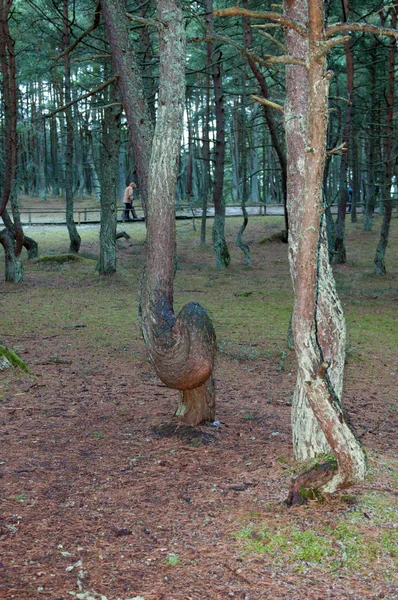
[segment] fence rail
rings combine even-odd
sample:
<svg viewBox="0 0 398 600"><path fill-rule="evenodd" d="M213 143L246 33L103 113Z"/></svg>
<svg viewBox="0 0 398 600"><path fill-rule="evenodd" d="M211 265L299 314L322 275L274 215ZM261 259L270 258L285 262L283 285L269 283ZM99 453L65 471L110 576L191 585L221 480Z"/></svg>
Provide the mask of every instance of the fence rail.
<svg viewBox="0 0 398 600"><path fill-rule="evenodd" d="M20 207L20 214L22 225L56 224L57 225L65 224L65 209L57 209L41 207ZM77 225L95 224L100 222L101 209L98 205L97 207L74 208L74 220ZM252 203L245 206L250 215L260 215L264 214L283 215L283 205L256 203ZM202 208L186 204L181 204L176 207L176 219L185 219L200 218L202 214ZM227 216L242 216L242 211L240 205L234 204L226 205ZM139 205L134 207L139 217L133 221L142 221L144 217L143 208ZM118 221L122 221L124 209L123 207L118 207ZM207 213L208 218L214 216L214 207L209 205Z"/></svg>

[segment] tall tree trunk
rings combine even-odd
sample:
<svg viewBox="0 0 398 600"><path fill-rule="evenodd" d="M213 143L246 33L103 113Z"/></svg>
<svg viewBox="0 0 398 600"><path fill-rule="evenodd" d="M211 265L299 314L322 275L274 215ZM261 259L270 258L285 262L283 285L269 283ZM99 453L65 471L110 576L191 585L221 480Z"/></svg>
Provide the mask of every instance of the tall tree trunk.
<svg viewBox="0 0 398 600"><path fill-rule="evenodd" d="M203 131L202 157L203 161L203 183L201 233L200 242L202 246L206 243L207 208L211 190L210 159L210 78L211 58L212 44L208 41L206 44L206 72L205 81L206 85L204 114ZM206 32L209 29L211 21L211 15L207 13L205 14L206 26Z"/></svg>
<svg viewBox="0 0 398 600"><path fill-rule="evenodd" d="M287 242L289 228L287 204L287 169L286 154L281 142L280 142L274 117L272 113L272 109L264 105L263 107L264 115L270 135L272 144L278 158L281 171L282 191L284 208L285 230L285 241ZM269 92L266 80L249 54L248 59L249 65L260 87L262 95L265 99L269 99ZM252 48L252 29L249 19L244 18L245 38L245 47ZM247 6L247 0L243 3Z"/></svg>
<svg viewBox="0 0 398 600"><path fill-rule="evenodd" d="M142 330L152 363L160 379L169 387L180 390L180 399L176 414L185 424L196 425L202 421L215 419L215 396L212 375L215 347L215 334L211 321L203 308L195 303L187 304L176 317L173 308L173 286L176 242L175 233L175 196L178 168L178 160L182 133L185 86L185 35L181 10L176 0L158 0L158 15L160 26L160 58L159 105L149 172L149 196L147 220L147 258L140 291L140 310Z"/></svg>
<svg viewBox="0 0 398 600"><path fill-rule="evenodd" d="M80 248L81 240L74 221L73 172L73 155L74 137L72 115L72 110L70 106L65 110L66 126L65 171L66 220L70 241L69 251L72 253L78 253ZM71 85L70 60L69 53L65 53L63 60L64 70L64 95L65 105L71 101ZM63 47L65 51L69 46L70 35L69 32L69 0L63 0Z"/></svg>
<svg viewBox="0 0 398 600"><path fill-rule="evenodd" d="M105 117L103 123L101 162L101 216L100 239L100 248L99 275L113 275L116 271L116 240L117 218L117 204L116 200L117 192L118 167L120 140L121 112L121 107L118 103L119 96L116 90L116 85L112 84L110 91L109 105L105 110Z"/></svg>
<svg viewBox="0 0 398 600"><path fill-rule="evenodd" d="M347 190L349 186L347 179L349 160L349 150L352 133L352 113L354 85L354 73L353 56L350 41L346 41L344 45L346 60L347 82L348 103L346 108L345 123L343 134L343 142L345 145L345 150L342 155L340 167L339 194L338 212L336 226L335 251L333 259L335 263L346 263L345 230L345 223L347 203ZM348 4L349 0L342 0L344 9L344 21L347 21L349 9Z"/></svg>
<svg viewBox="0 0 398 600"><path fill-rule="evenodd" d="M302 476L293 484L288 503L301 502L300 489L309 487L317 488L322 492L330 492L350 486L364 477L366 468L364 452L344 420L340 405L343 381L345 329L343 313L337 296L332 272L329 264L322 205L323 172L325 163L329 80L326 64L326 45L324 30L323 0L285 0L285 15L308 26L308 38L292 29L285 29L286 54L302 60L304 65L286 65L287 98L285 105L285 123L289 178L288 182L289 236L289 258L295 297L293 320L294 343L298 364L298 376L292 411L295 456L302 461L330 447L338 464L327 464L325 468Z"/></svg>
<svg viewBox="0 0 398 600"><path fill-rule="evenodd" d="M395 158L392 151L393 147L394 125L395 68L396 39L392 38L390 42L388 65L387 119L386 120L386 131L384 141L384 158L385 166L383 192L384 210L379 242L376 251L374 262L376 275L386 275L385 254L388 242L393 204L393 200L391 192L391 187ZM395 29L397 25L398 0L394 1L391 23L391 28Z"/></svg>
<svg viewBox="0 0 398 600"><path fill-rule="evenodd" d="M367 150L367 162L366 194L364 206L363 231L371 231L373 222L373 214L375 206L375 197L376 183L375 176L376 134L375 120L377 107L376 91L377 85L376 73L377 43L376 41L370 52L369 76L371 89L370 97L369 124L367 134L366 146Z"/></svg>
<svg viewBox="0 0 398 600"><path fill-rule="evenodd" d="M20 255L23 246L24 236L19 216L17 189L17 179L18 159L17 150L18 146L17 135L17 94L16 71L14 44L10 34L8 22L12 1L0 0L0 68L2 76L2 84L4 115L4 144L5 158L2 196L0 200L0 215L3 219L8 229L1 231L0 242L4 246L6 266L6 280L16 283L23 282L23 270ZM5 218L6 208L10 201L13 218L13 223L7 226L7 219Z"/></svg>
<svg viewBox="0 0 398 600"><path fill-rule="evenodd" d="M153 127L151 116L145 96L143 83L125 15L125 0L101 0L101 7L104 18L107 35L111 48L113 69L119 78L119 85L122 102L129 126L130 143L133 149L139 187L139 191L145 215L147 211L149 162L150 162Z"/></svg>
<svg viewBox="0 0 398 600"><path fill-rule="evenodd" d="M214 92L215 108L216 133L214 159L214 177L213 200L215 213L212 233L213 247L216 259L217 268L226 268L230 262L230 256L227 244L225 238L225 202L223 197L225 158L225 125L224 102L222 86L222 51L216 50L211 42L212 70L212 75ZM208 18L207 34L211 36L213 33L213 20L212 16L213 8L213 0L205 0L205 12Z"/></svg>

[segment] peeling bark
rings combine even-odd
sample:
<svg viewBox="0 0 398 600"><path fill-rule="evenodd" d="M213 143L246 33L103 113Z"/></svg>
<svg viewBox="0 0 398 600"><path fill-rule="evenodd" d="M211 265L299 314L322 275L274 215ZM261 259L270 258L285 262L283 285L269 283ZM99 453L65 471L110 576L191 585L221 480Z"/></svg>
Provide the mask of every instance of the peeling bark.
<svg viewBox="0 0 398 600"><path fill-rule="evenodd" d="M160 70L158 111L149 172L149 190L147 222L147 259L140 287L140 314L142 330L152 363L159 378L169 387L180 390L180 399L176 414L185 424L196 425L202 421L214 419L215 407L212 373L216 346L214 328L205 310L199 304L190 303L176 316L173 309L173 286L176 242L175 225L175 202L180 145L183 129L183 114L185 95L185 35L181 10L176 0L158 0L158 17L162 25L160 29Z"/></svg>

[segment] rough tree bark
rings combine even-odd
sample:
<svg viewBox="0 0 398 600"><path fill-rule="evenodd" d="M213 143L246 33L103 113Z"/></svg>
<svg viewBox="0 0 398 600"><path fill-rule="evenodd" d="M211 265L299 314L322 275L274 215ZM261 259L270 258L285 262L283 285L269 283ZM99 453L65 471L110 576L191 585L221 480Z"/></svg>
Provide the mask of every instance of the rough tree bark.
<svg viewBox="0 0 398 600"><path fill-rule="evenodd" d="M330 447L336 461L302 475L293 484L287 501L291 504L302 502L301 489L316 488L323 492L331 492L348 487L363 479L366 471L366 462L363 450L345 421L340 404L342 392L345 346L345 327L343 313L336 293L334 281L328 258L327 243L323 221L322 190L326 145L329 81L332 74L326 70L327 43L324 30L323 0L285 0L285 13L289 17L308 26L308 36L298 34L294 29L286 29L286 55L303 60L303 65L286 65L287 100L285 106L285 122L288 165L288 207L290 219L289 244L289 257L295 296L293 319L294 344L298 363L298 377L292 412L294 446L296 457L303 460L325 451Z"/></svg>
<svg viewBox="0 0 398 600"><path fill-rule="evenodd" d="M1 232L0 241L4 248L5 256L5 277L7 281L18 283L23 282L23 270L20 255L23 246L24 236L19 217L17 197L17 167L18 163L17 148L17 92L14 44L9 31L8 21L10 10L12 6L12 1L0 0L0 66L2 77L2 84L4 115L4 148L5 158L2 196L0 200L0 217L2 217L7 229ZM10 201L13 218L13 224L6 213L6 207Z"/></svg>
<svg viewBox="0 0 398 600"><path fill-rule="evenodd" d="M130 36L125 11L125 0L101 0L101 8L104 18L107 35L111 48L112 62L115 73L119 78L119 87L123 106L129 126L130 143L133 149L140 194L142 201L145 217L147 212L148 190L148 177L153 131L152 119L145 95L142 79L139 69L135 51Z"/></svg>
<svg viewBox="0 0 398 600"><path fill-rule="evenodd" d="M169 387L180 390L180 399L176 414L185 424L194 425L215 418L215 399L212 373L215 350L215 332L206 311L197 303L187 304L176 317L173 310L173 286L176 242L175 229L175 199L179 152L183 127L183 114L185 91L185 35L181 10L177 0L158 0L158 8L160 47L160 71L158 112L152 151L149 175L149 196L147 222L147 255L146 264L140 287L140 314L143 333L152 363L160 379Z"/></svg>

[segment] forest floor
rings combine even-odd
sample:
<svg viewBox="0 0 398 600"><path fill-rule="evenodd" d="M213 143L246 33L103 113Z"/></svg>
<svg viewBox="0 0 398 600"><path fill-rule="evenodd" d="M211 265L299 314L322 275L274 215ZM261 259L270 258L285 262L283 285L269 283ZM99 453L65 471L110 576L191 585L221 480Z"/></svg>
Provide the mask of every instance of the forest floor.
<svg viewBox="0 0 398 600"><path fill-rule="evenodd" d="M291 479L304 468L293 460L289 412L295 383L295 357L285 344L292 304L286 245L275 236L283 225L280 217L252 217L244 236L252 251L252 264L248 267L234 241L241 221L237 218L226 221L232 261L227 271L217 271L211 247L199 248L199 235L188 221L177 222L179 267L175 282L176 310L192 299L207 307L217 330L219 352L215 372L217 391L217 422L193 429L171 427L177 392L167 389L153 373L140 332L137 313L137 289L145 252L145 230L141 222L122 225L132 238L118 241L118 274L112 278L100 278L95 271L98 254L98 226L81 227L81 260L56 263L48 257L69 250L65 227L30 227L25 232L38 241L43 262L24 260L25 279L22 285L4 284L3 258L0 254L1 343L17 352L29 368L28 374L17 368L0 371L0 599L26 600L78 598L84 600L197 600L238 599L301 600L398 598L398 219L394 217L386 260L388 275L378 279L373 272L373 258L381 226L377 215L372 233L362 234L362 224L347 223L347 263L333 268L346 315L348 335L344 404L369 456L369 472L366 481L342 494L303 507L289 508L284 504Z"/></svg>

